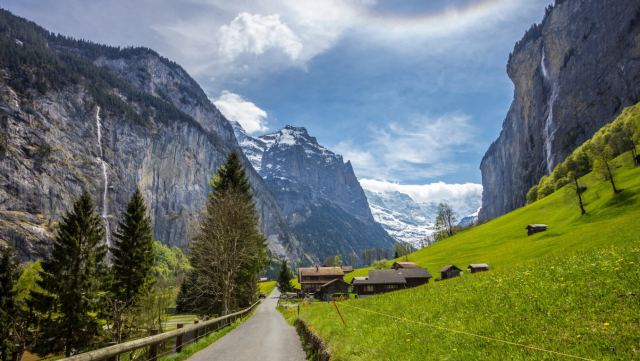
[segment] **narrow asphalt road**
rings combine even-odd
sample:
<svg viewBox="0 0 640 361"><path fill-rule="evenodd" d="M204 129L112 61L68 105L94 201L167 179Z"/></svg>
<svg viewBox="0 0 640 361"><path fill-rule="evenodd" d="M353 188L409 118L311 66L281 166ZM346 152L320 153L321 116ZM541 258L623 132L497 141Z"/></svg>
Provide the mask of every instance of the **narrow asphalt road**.
<svg viewBox="0 0 640 361"><path fill-rule="evenodd" d="M305 361L305 355L298 336L294 328L288 324L280 313L276 310L277 300L280 294L276 288L258 307L250 318L228 334L208 347L195 354L187 360L194 361L247 361L251 360L268 361Z"/></svg>

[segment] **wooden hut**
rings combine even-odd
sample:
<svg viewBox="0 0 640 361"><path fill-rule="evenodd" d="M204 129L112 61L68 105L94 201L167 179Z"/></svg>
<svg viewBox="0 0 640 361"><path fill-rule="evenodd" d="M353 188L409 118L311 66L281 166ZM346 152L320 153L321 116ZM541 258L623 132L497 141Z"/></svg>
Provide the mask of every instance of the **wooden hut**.
<svg viewBox="0 0 640 361"><path fill-rule="evenodd" d="M548 228L548 226L544 224L530 224L524 229L527 229L528 233L529 236L540 232L546 231Z"/></svg>
<svg viewBox="0 0 640 361"><path fill-rule="evenodd" d="M299 268L298 273L298 280L301 286L301 291L305 294L314 293L319 290L319 287L335 279L343 279L344 273L341 267L322 267L316 266L314 267Z"/></svg>
<svg viewBox="0 0 640 361"><path fill-rule="evenodd" d="M392 266L392 268L396 270L401 269L410 269L419 268L419 267L416 263L412 262L405 261L401 262L400 261L398 262L394 262Z"/></svg>
<svg viewBox="0 0 640 361"><path fill-rule="evenodd" d="M315 298L320 300L327 301L331 301L336 295L340 295L346 299L350 298L349 297L349 285L340 278L337 278L324 284L319 287L318 291L314 294Z"/></svg>
<svg viewBox="0 0 640 361"><path fill-rule="evenodd" d="M462 270L457 267L458 266L452 265L447 265L440 270L442 280L447 279L453 278L458 276L461 274Z"/></svg>
<svg viewBox="0 0 640 361"><path fill-rule="evenodd" d="M470 273L473 273L487 271L489 270L489 265L485 263L481 263L479 264L471 264L467 267L467 271L468 269Z"/></svg>

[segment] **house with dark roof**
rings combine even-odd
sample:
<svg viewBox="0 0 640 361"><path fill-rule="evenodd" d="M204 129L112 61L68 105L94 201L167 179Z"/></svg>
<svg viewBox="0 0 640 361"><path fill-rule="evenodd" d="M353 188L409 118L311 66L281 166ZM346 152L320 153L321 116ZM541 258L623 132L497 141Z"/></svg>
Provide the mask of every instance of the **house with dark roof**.
<svg viewBox="0 0 640 361"><path fill-rule="evenodd" d="M548 226L544 224L531 224L524 228L528 231L528 234L529 236L540 232L546 231L548 228Z"/></svg>
<svg viewBox="0 0 640 361"><path fill-rule="evenodd" d="M301 291L305 294L312 294L318 291L320 287L330 281L337 279L343 280L344 272L341 267L322 267L316 266L314 267L298 268L298 281L301 286Z"/></svg>
<svg viewBox="0 0 640 361"><path fill-rule="evenodd" d="M489 270L489 265L485 263L479 263L477 264L470 264L467 268L468 272L469 270L471 274L472 273L487 271Z"/></svg>
<svg viewBox="0 0 640 361"><path fill-rule="evenodd" d="M416 268L411 268L401 269L395 270L397 274L405 278L407 288L419 286L427 283L432 277L428 270L423 268L418 267Z"/></svg>
<svg viewBox="0 0 640 361"><path fill-rule="evenodd" d="M357 277L352 280L353 292L359 295L359 297L372 295L380 293L383 293L406 288L407 283L405 278L398 274L396 270L368 270L368 277Z"/></svg>
<svg viewBox="0 0 640 361"><path fill-rule="evenodd" d="M416 263L412 262L404 261L393 262L392 268L396 270L401 269L410 269L419 268L419 267Z"/></svg>
<svg viewBox="0 0 640 361"><path fill-rule="evenodd" d="M426 269L418 267L416 268L382 270L370 270L367 277L355 277L352 281L353 292L360 297L365 297L371 295L393 291L400 289L415 287L421 285L426 284L432 276Z"/></svg>
<svg viewBox="0 0 640 361"><path fill-rule="evenodd" d="M461 274L462 270L456 266L454 265L448 265L443 267L440 271L442 280L457 277Z"/></svg>
<svg viewBox="0 0 640 361"><path fill-rule="evenodd" d="M335 298L342 297L345 299L349 299L349 284L345 282L342 278L337 278L320 286L314 295L316 299L326 301L330 301Z"/></svg>

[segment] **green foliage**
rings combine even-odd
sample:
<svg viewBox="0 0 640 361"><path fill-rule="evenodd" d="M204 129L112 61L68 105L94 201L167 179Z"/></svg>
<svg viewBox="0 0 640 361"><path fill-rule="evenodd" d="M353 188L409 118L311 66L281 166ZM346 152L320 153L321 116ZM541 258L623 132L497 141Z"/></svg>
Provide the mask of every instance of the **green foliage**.
<svg viewBox="0 0 640 361"><path fill-rule="evenodd" d="M266 266L268 261L265 238L259 230L258 215L253 202L249 184L237 153L231 152L223 166L219 168L210 183L212 190L209 196L198 233L192 242L190 262L193 268L185 280L181 290L178 305L181 310L192 310L204 315L227 314L235 309L245 307L254 302L257 292L256 279Z"/></svg>
<svg viewBox="0 0 640 361"><path fill-rule="evenodd" d="M287 259L283 259L281 265L277 282L278 288L282 294L283 293L294 291L291 283L293 277L292 272L288 265Z"/></svg>
<svg viewBox="0 0 640 361"><path fill-rule="evenodd" d="M16 350L15 345L17 341L15 338L15 320L17 308L15 303L16 293L15 286L19 276L19 269L12 247L8 246L1 250L0 259L0 326L0 356L0 360L5 361L10 360L12 355Z"/></svg>
<svg viewBox="0 0 640 361"><path fill-rule="evenodd" d="M137 187L130 200L114 235L114 244L111 250L112 255L113 291L115 299L127 304L132 304L144 285L150 281L151 271L154 261L154 254L151 222L147 214L147 209L140 191Z"/></svg>
<svg viewBox="0 0 640 361"><path fill-rule="evenodd" d="M188 258L180 248L176 247L169 247L158 241L153 241L153 250L155 262L152 268L152 273L156 279L171 280L176 280L181 281L184 276L191 268Z"/></svg>
<svg viewBox="0 0 640 361"><path fill-rule="evenodd" d="M631 162L636 165L640 165L640 159L637 153L637 146L640 142L640 103L625 109L620 116L610 124L603 127L592 137L575 150L561 163L557 165L550 175L542 178L537 185L533 186L527 194L528 204L543 198L573 181L567 176L569 171L573 171L578 179L593 170L597 171L602 178L610 182L615 193L618 191L615 184L615 168L609 167L609 162L617 156L626 152L631 152Z"/></svg>
<svg viewBox="0 0 640 361"><path fill-rule="evenodd" d="M68 214L63 217L54 241L51 258L42 262L42 280L37 284L45 292L33 294L36 308L46 316L41 322L40 327L42 334L36 347L39 353L44 354L59 352L69 355L83 351L99 342L103 332L100 320L101 308L105 293L101 288L106 269L105 260L104 232L101 219L95 211L89 194L85 191Z"/></svg>
<svg viewBox="0 0 640 361"><path fill-rule="evenodd" d="M372 266L374 269L381 270L388 269L390 268L388 260L384 259L376 261L375 261Z"/></svg>

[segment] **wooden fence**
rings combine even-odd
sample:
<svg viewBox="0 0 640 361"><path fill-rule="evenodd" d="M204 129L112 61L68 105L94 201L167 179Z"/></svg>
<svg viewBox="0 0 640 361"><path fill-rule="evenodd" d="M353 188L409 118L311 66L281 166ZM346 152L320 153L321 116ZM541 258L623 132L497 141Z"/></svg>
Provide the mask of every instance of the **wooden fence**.
<svg viewBox="0 0 640 361"><path fill-rule="evenodd" d="M170 353L177 353L181 352L183 346L231 324L237 319L245 316L254 309L260 300L249 307L240 311L224 316L205 321L194 321L194 324L188 325L178 324L178 329L160 334L157 334L157 330L152 330L151 336L121 343L95 350L75 355L61 360L63 361L118 360L120 355L145 348L148 348L144 354L137 357L129 356L129 360L137 359L156 360L160 357ZM161 348L166 348L167 344L171 339L176 341L167 349L162 350Z"/></svg>

